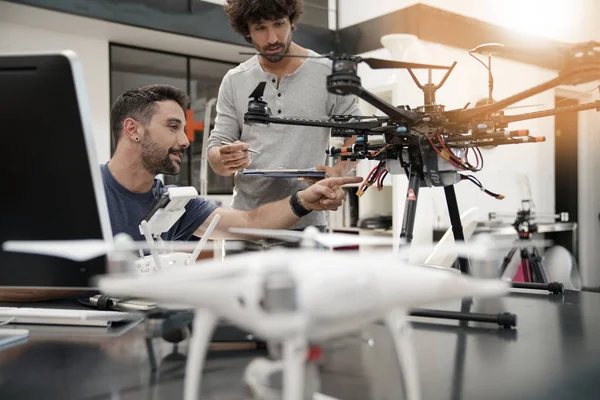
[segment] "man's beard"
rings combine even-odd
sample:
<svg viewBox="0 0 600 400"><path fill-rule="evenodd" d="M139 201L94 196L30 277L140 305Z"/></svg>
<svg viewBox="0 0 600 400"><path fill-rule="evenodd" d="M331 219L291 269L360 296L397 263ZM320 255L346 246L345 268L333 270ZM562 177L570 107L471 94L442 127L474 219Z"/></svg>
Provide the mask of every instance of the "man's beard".
<svg viewBox="0 0 600 400"><path fill-rule="evenodd" d="M141 156L142 164L147 171L154 175L162 174L169 175L177 175L180 171L180 166L178 162L170 159L170 154L177 152L183 154L183 149L170 148L167 152L159 148L158 144L152 140L148 130L147 132L141 143L142 151Z"/></svg>
<svg viewBox="0 0 600 400"><path fill-rule="evenodd" d="M262 50L258 48L256 44L254 44L255 48L260 52L263 53L263 57L268 61L272 63L276 63L281 61L285 57L282 55L268 55L264 54L266 51L271 50L279 49L279 54L287 54L291 45L292 37L291 32L288 36L287 42L285 45L280 42L266 46Z"/></svg>

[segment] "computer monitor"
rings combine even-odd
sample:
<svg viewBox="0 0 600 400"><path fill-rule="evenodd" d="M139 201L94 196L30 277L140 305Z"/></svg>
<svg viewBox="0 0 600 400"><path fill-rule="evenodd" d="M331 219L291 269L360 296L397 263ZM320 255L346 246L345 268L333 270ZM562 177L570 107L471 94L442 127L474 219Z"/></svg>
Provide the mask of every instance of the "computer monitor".
<svg viewBox="0 0 600 400"><path fill-rule="evenodd" d="M112 241L109 216L91 123L81 64L73 51L48 53L0 55L0 145L3 161L0 176L1 195L0 208L0 244L8 240L62 240L101 239ZM0 245L0 287L23 288L89 289L93 284L92 276L106 272L106 257L102 256L85 262L77 262L57 257L3 251Z"/></svg>

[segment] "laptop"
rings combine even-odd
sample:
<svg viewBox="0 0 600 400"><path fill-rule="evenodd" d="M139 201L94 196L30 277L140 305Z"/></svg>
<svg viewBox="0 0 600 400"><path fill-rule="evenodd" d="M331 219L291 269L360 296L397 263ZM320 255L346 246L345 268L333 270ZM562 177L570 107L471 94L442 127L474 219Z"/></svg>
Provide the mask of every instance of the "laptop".
<svg viewBox="0 0 600 400"><path fill-rule="evenodd" d="M2 184L4 189L0 207L0 244L10 240L65 240L98 239L112 243L112 232L97 153L81 63L72 51L21 54L0 54L0 148L5 149ZM0 291L8 289L80 290L93 291L94 275L108 273L105 255L81 262L52 256L3 251L0 245ZM6 323L99 326L106 327L116 322L139 318L131 313L110 311L104 312L79 306L59 307L50 302L33 305L29 303L3 303L0 309L0 322Z"/></svg>
<svg viewBox="0 0 600 400"><path fill-rule="evenodd" d="M113 241L105 193L100 170L81 63L71 50L45 53L15 54L0 54L0 148L5 149L2 179L3 193L0 205L0 244L8 240L64 240L95 239ZM0 245L0 288L59 289L92 289L92 276L106 273L106 256L101 256L82 263L58 257L3 251Z"/></svg>

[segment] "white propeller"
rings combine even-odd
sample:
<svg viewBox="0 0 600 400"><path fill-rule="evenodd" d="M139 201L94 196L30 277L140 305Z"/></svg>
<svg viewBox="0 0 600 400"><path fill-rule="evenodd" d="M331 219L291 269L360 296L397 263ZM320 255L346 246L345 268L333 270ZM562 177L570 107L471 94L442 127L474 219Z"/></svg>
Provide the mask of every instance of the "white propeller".
<svg viewBox="0 0 600 400"><path fill-rule="evenodd" d="M323 233L314 227L308 227L303 231L280 230L264 229L242 228L230 228L229 232L254 236L267 237L291 241L303 241L316 242L326 247L334 248L334 247L359 245L386 246L392 246L394 243L393 238L387 237L362 236L353 234L335 233Z"/></svg>
<svg viewBox="0 0 600 400"><path fill-rule="evenodd" d="M48 241L44 240L36 241L7 241L2 244L3 251L36 254L59 257L69 259L76 261L84 261L112 253L130 251L148 250L151 246L146 241L132 241L128 236L116 235L114 243L99 239L77 240L64 240ZM164 242L170 251L193 251L198 243L195 242Z"/></svg>
<svg viewBox="0 0 600 400"><path fill-rule="evenodd" d="M552 241L548 240L530 240L526 241L520 240L498 238L491 235L481 234L473 237L467 242L455 242L454 244L441 247L438 251L455 254L459 257L463 257L483 261L490 261L504 257L512 248L519 247L533 247L543 248L552 245ZM406 259L411 255L418 254L418 257L426 257L436 250L437 244L428 245L408 246L402 248L398 256Z"/></svg>

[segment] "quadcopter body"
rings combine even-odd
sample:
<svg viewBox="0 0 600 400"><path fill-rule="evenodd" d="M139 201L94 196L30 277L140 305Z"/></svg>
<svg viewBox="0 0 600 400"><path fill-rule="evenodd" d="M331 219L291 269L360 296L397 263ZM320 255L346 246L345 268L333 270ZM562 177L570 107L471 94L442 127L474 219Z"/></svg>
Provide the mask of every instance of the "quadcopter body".
<svg viewBox="0 0 600 400"><path fill-rule="evenodd" d="M509 288L508 283L500 280L484 280L468 277L447 269L406 265L397 253L342 254L310 249L298 249L233 255L221 262L211 260L200 263L197 268L171 268L142 276L124 275L108 275L98 280L98 286L103 293L118 296L130 296L186 305L196 310L191 347L186 374L186 399L195 398L198 388L203 358L214 327L218 319L223 318L264 340L282 344L284 371L284 400L302 399L304 395L304 368L310 343L316 343L359 331L368 324L381 320L385 321L396 345L397 356L406 378L407 399L420 399L420 390L407 317L408 309L438 301L468 297L494 297L506 294ZM481 249L465 247L461 251L482 256Z"/></svg>
<svg viewBox="0 0 600 400"><path fill-rule="evenodd" d="M594 109L600 110L600 101L574 106L508 116L504 114L504 109L517 102L563 84L576 85L600 79L600 45L592 42L573 45L565 49L563 68L556 78L498 101L492 98L493 82L491 66L491 53L500 53L504 46L496 44L485 44L472 49L470 53L488 54L489 63L489 100L476 107L446 110L445 106L436 102L436 91L441 88L456 65L442 66L393 61L334 54L320 55L332 59L332 70L326 81L326 90L337 95L355 95L382 111L386 116L335 115L326 120L307 117L274 117L268 105L262 98L266 82L261 82L251 95L243 122L250 125L288 124L331 128L331 137L356 137L356 142L350 146L327 149L329 156L352 161L363 159L379 161L379 165L365 181L366 187L381 181L388 173L416 173L422 186L431 187L452 185L466 178L484 190L480 182L471 175L465 175L460 172L479 172L484 165L480 147L544 142L545 136L530 136L528 129L508 130L508 123L555 115L566 112ZM365 62L372 68L406 68L424 95L423 104L414 108L406 105L394 106L379 98L362 87L357 66L359 62ZM424 85L419 81L411 69L424 68L429 70L428 81ZM446 69L446 73L438 85L432 82L432 69ZM503 197L486 190L491 195L497 198Z"/></svg>

